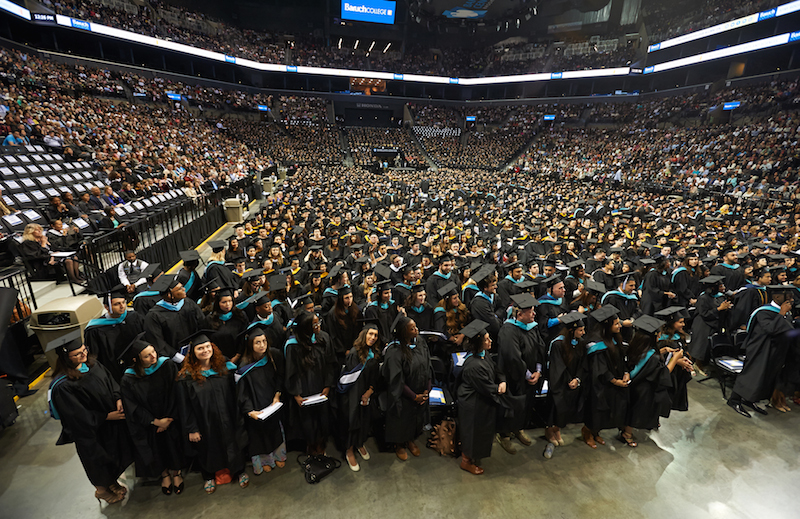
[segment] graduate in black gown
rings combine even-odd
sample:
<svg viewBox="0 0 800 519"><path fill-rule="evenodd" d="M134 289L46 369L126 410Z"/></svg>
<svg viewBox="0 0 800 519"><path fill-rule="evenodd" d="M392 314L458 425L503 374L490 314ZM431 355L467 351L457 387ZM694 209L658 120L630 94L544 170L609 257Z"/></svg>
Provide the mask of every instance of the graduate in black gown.
<svg viewBox="0 0 800 519"><path fill-rule="evenodd" d="M683 350L677 350L669 356L669 362L665 364L657 347L657 336L665 322L650 316L641 316L633 322L636 332L628 348L626 366L630 374L630 383L628 387L629 401L625 426L619 433L618 440L630 447L637 447L637 441L633 434L633 428L651 430L659 427L661 417L666 417L670 414L671 402L668 389L672 386L671 372L678 366L678 362L683 358Z"/></svg>
<svg viewBox="0 0 800 519"><path fill-rule="evenodd" d="M96 488L95 497L111 504L122 500L127 492L116 480L133 460L129 433L124 421L126 417L118 385L105 368L90 356L80 337L80 330L75 330L48 344L47 350L56 349L57 359L49 392L50 400L50 410L53 417L61 421L62 431L56 443L62 445L74 443L79 458L89 480Z"/></svg>
<svg viewBox="0 0 800 519"><path fill-rule="evenodd" d="M688 352L698 371L701 375L705 375L704 368L710 357L710 342L709 338L713 335L722 331L727 315L732 307L732 303L726 299L724 294L725 288L722 276L711 275L699 280L704 288L698 297L695 314L692 324L692 340L689 345Z"/></svg>
<svg viewBox="0 0 800 519"><path fill-rule="evenodd" d="M536 319L539 325L539 332L547 346L557 336L562 326L559 316L568 312L567 305L564 300L565 292L565 285L558 276L553 275L540 282L540 286L546 287L546 292L538 299L539 303Z"/></svg>
<svg viewBox="0 0 800 519"><path fill-rule="evenodd" d="M662 362L667 365L669 359L680 351L681 359L680 365L681 369L670 370L672 383L668 390L671 402L671 410L688 411L688 395L687 386L693 375L694 370L693 365L687 353L687 345L689 337L685 332L685 320L688 314L683 307L675 306L658 312L655 317L665 322L657 336L657 346Z"/></svg>
<svg viewBox="0 0 800 519"><path fill-rule="evenodd" d="M525 397L519 396L515 397L508 393L505 377L487 353L492 345L487 322L475 320L459 332L466 337L463 345L469 353L458 376L457 400L458 404L458 428L462 451L461 469L476 475L482 474L481 460L490 457L493 443L496 436L497 416L502 417L516 413L524 414Z"/></svg>
<svg viewBox="0 0 800 519"><path fill-rule="evenodd" d="M497 279L490 266L488 269L481 268L473 277L477 284L478 290L469 303L469 310L473 318L489 323L489 332L494 344L497 344L497 338L503 321L497 314L502 313L496 293L497 287Z"/></svg>
<svg viewBox="0 0 800 519"><path fill-rule="evenodd" d="M211 330L210 339L231 362L237 363L241 355L241 349L237 338L248 327L248 320L243 311L234 305L234 293L232 288L223 288L217 292L212 312L208 315L202 328Z"/></svg>
<svg viewBox="0 0 800 519"><path fill-rule="evenodd" d="M619 310L618 316L623 326L621 333L624 341L628 342L633 336L634 331L632 327L634 319L641 314L639 306L639 299L636 293L636 281L633 275L627 273L616 276L618 284L617 289L606 292L600 299L601 305L612 305Z"/></svg>
<svg viewBox="0 0 800 519"><path fill-rule="evenodd" d="M676 294L671 291L671 287L669 266L667 258L660 255L654 255L655 264L645 275L642 284L642 290L641 309L644 314L652 315L670 305L669 301L675 298Z"/></svg>
<svg viewBox="0 0 800 519"><path fill-rule="evenodd" d="M498 423L498 440L503 448L510 454L516 454L516 448L511 442L512 434L525 446L531 445L532 440L523 430L528 424L533 409L535 396L541 390L544 380L543 373L546 362L546 348L540 334L534 307L539 303L528 292L511 296L513 305L512 316L503 323L499 333L497 348L499 369L505 374L510 395L517 397L525 397L525 413L516 413L512 416L506 417Z"/></svg>
<svg viewBox="0 0 800 519"><path fill-rule="evenodd" d="M214 279L222 286L239 286L240 278L233 273L231 269L226 265L225 254L225 242L221 240L216 240L208 243L212 250L212 254L208 261L207 261L203 277L204 285Z"/></svg>
<svg viewBox="0 0 800 519"><path fill-rule="evenodd" d="M360 310L354 301L353 293L350 287L344 287L338 291L336 303L323 318L322 327L330 336L339 365L343 365L347 354L359 333L361 327L359 321L361 314Z"/></svg>
<svg viewBox="0 0 800 519"><path fill-rule="evenodd" d="M305 439L307 455L323 455L330 430L331 422L330 403L327 399L331 397L331 389L335 383L340 368L329 335L321 330L319 317L311 313L303 312L295 318L292 334L286 342L284 349L286 371L285 384L286 393L292 397L289 403L290 419L292 430L291 438ZM308 397L325 396L327 400L313 399Z"/></svg>
<svg viewBox="0 0 800 519"><path fill-rule="evenodd" d="M618 310L612 305L606 305L589 315L598 322L595 331L589 341L587 352L589 371L585 417L586 424L582 430L583 439L591 448L597 448L597 444L605 445L605 440L599 435L602 429L623 429L626 424L629 396L628 388L630 375L625 366L622 340L620 333L622 327L618 316Z"/></svg>
<svg viewBox="0 0 800 519"><path fill-rule="evenodd" d="M549 345L547 370L549 387L548 396L551 402L550 415L545 435L547 440L557 446L564 446L564 441L561 436L561 429L572 423L583 423L585 392L582 382L587 381L586 334L586 316L578 312L572 312L562 317L563 328L560 333Z"/></svg>
<svg viewBox="0 0 800 519"><path fill-rule="evenodd" d="M285 342L286 334L285 323L273 312L272 308L271 299L268 292L259 292L247 301L253 300L247 308L248 309L253 308L253 318L251 322L247 327L249 329L257 326L264 331L270 344L282 351Z"/></svg>
<svg viewBox="0 0 800 519"><path fill-rule="evenodd" d="M183 453L185 441L178 415L176 380L178 366L168 358L157 356L155 348L143 339L143 333L130 344L125 357L132 366L125 371L120 386L127 424L134 447L134 459L137 477L161 477L161 487L164 494L181 494L185 488L182 470L186 463Z"/></svg>
<svg viewBox="0 0 800 519"><path fill-rule="evenodd" d="M745 407L761 414L767 414L766 410L755 402L772 397L778 375L783 367L792 341L789 335L793 330L791 311L793 307L796 290L792 285L771 285L767 287L770 304L759 307L752 314L747 325L747 337L744 344L745 358L743 369L736 379L728 404L742 416L751 417Z"/></svg>
<svg viewBox="0 0 800 519"><path fill-rule="evenodd" d="M245 346L240 365L235 376L239 411L243 417L248 436L248 454L251 459L254 474L259 475L276 467L284 468L286 459L286 452L281 395L283 390L284 368L283 354L279 349L270 346L265 332L257 326L247 331ZM281 407L262 420L258 414L270 406Z"/></svg>
<svg viewBox="0 0 800 519"><path fill-rule="evenodd" d="M420 456L420 450L414 441L422 432L422 428L429 414L429 394L432 386L431 375L432 370L429 351L425 340L419 336L419 331L414 321L400 314L393 323L392 329L397 338L385 348L384 361L381 367L381 374L387 385L386 442L394 444L397 457L404 462L408 459L407 449L415 456Z"/></svg>
<svg viewBox="0 0 800 519"><path fill-rule="evenodd" d="M434 309L427 301L427 294L424 286L420 284L413 286L409 299L405 302L404 307L406 311L406 316L414 320L420 331L433 332L438 331Z"/></svg>
<svg viewBox="0 0 800 519"><path fill-rule="evenodd" d="M377 400L373 395L378 386L379 372L379 333L376 323L368 322L358 335L346 354L345 363L338 378L335 403L338 429L337 440L351 470L355 472L361 470L355 455L356 450L364 460L370 460L370 455L365 446L365 442L371 433L371 425L377 413Z"/></svg>
<svg viewBox="0 0 800 519"><path fill-rule="evenodd" d="M282 323L289 323L293 317L293 311L287 299L287 289L289 282L286 275L282 274L274 275L269 278L269 294L270 292L272 310L279 318Z"/></svg>
<svg viewBox="0 0 800 519"><path fill-rule="evenodd" d="M187 293L187 297L195 301L202 296L202 282L200 277L196 270L199 265L201 259L199 253L195 250L189 250L185 251L180 251L180 256L183 264L178 273L178 278L183 285Z"/></svg>
<svg viewBox="0 0 800 519"><path fill-rule="evenodd" d="M226 474L239 482L239 487L246 488L250 482L244 471L244 451L247 442L244 427L238 410L234 379L235 365L227 361L220 351L208 338L206 330L195 332L189 339L189 347L177 379L179 414L184 436L188 442L189 454L195 454L195 467L200 469L204 482L204 490L208 495L216 491L216 478Z"/></svg>
<svg viewBox="0 0 800 519"><path fill-rule="evenodd" d="M160 280L163 285L161 292L162 298L148 313L145 319L145 329L148 341L155 346L159 356L173 357L179 349L180 341L196 332L205 320L204 316L198 305L193 301L186 298L186 291L176 278L163 276Z"/></svg>
<svg viewBox="0 0 800 519"><path fill-rule="evenodd" d="M119 360L125 350L136 336L144 331L144 317L136 312L127 308L127 291L123 285L118 285L109 293L104 296L103 301L106 311L106 315L100 318L90 320L84 331L85 343L89 349L90 355L94 356L111 374L115 381L120 382L125 368L125 363Z"/></svg>
<svg viewBox="0 0 800 519"><path fill-rule="evenodd" d="M381 348L393 340L391 330L392 325L399 312L398 307L392 298L391 282L386 280L376 283L376 290L375 299L364 310L364 317L370 319L376 320L380 334L381 344Z"/></svg>

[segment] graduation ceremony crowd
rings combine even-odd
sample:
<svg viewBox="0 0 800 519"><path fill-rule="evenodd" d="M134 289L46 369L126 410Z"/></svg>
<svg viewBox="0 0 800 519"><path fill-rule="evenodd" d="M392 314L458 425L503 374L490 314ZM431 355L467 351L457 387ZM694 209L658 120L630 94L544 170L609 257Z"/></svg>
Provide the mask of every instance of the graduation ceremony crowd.
<svg viewBox="0 0 800 519"><path fill-rule="evenodd" d="M780 413L799 401L800 362L792 314L797 292L797 208L789 197L764 205L712 196L689 198L642 192L640 186L568 179L542 181L517 167L504 172L394 171L383 177L354 167L301 167L227 241L210 241L211 257L203 263L197 251L184 251L178 274L168 275L129 252L119 268L121 285L102 297L107 315L88 324L84 340L70 335L51 345L59 356L51 385L51 410L64 428L58 444L73 443L99 499L118 503L127 491L116 479L134 461L137 478L159 478L164 494L181 493L189 470L200 472L206 493L231 480L246 488L250 476L284 467L288 449L318 456L338 449L353 472L371 456L365 445L368 438L403 462L420 455L422 432L454 416L461 469L478 476L495 443L511 455L534 442L530 430L542 429L547 442L545 459L564 443L561 430L575 426L588 448L599 449L612 440L633 448L672 413L689 409L687 386L695 375L714 375L721 369L719 344L736 344L725 349L728 360L746 359L727 398L730 412L767 414L763 401ZM791 165L786 156L769 174Z"/></svg>

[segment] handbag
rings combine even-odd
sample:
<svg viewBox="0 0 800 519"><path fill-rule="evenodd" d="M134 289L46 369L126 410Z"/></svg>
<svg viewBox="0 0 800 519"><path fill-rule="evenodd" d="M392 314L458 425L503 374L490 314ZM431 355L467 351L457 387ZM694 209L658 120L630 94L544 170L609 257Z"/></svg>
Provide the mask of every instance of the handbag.
<svg viewBox="0 0 800 519"><path fill-rule="evenodd" d="M317 483L341 466L341 462L337 459L323 455L307 455L305 460L301 461L302 455L297 458L298 463L303 467L306 482L310 484Z"/></svg>

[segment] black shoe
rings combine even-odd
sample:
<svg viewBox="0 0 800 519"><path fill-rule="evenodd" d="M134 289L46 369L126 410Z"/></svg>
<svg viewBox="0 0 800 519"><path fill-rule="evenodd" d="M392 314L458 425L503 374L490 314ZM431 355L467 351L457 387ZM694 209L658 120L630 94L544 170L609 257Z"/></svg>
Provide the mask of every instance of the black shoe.
<svg viewBox="0 0 800 519"><path fill-rule="evenodd" d="M751 417L750 413L745 410L741 402L734 402L729 400L728 399L727 404L731 407L738 413L743 416L748 418L752 418Z"/></svg>
<svg viewBox="0 0 800 519"><path fill-rule="evenodd" d="M769 413L764 408L759 406L753 402L742 400L742 404L745 406L750 408L756 412L763 415L767 415Z"/></svg>

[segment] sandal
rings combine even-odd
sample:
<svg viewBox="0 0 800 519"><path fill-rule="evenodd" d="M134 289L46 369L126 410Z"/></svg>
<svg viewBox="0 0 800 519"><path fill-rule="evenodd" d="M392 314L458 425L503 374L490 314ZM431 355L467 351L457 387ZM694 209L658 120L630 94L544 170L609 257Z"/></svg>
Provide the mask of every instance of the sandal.
<svg viewBox="0 0 800 519"><path fill-rule="evenodd" d="M112 491L108 490L102 491L96 489L95 497L98 501L103 500L110 504L114 504L119 502L123 500L124 496Z"/></svg>
<svg viewBox="0 0 800 519"><path fill-rule="evenodd" d="M249 484L249 478L244 472L239 476L238 481L240 488L246 488Z"/></svg>
<svg viewBox="0 0 800 519"><path fill-rule="evenodd" d="M161 476L162 480L161 488L163 495L171 495L173 490L172 479L168 472L167 474ZM165 481L166 479L167 485L165 485Z"/></svg>
<svg viewBox="0 0 800 519"><path fill-rule="evenodd" d="M205 482L204 487L205 492L210 495L211 494L215 492L216 488L216 484L214 479L210 479Z"/></svg>
<svg viewBox="0 0 800 519"><path fill-rule="evenodd" d="M113 482L109 487L109 490L124 497L127 494L128 490L127 488L121 485L117 482Z"/></svg>
<svg viewBox="0 0 800 519"><path fill-rule="evenodd" d="M176 495L178 495L182 493L184 489L184 480L182 476L182 471L178 471L173 477L173 490ZM181 480L180 484L174 484L175 480L175 478L180 478Z"/></svg>
<svg viewBox="0 0 800 519"><path fill-rule="evenodd" d="M276 467L280 468L284 468L285 466L285 461L276 460L275 463Z"/></svg>
<svg viewBox="0 0 800 519"><path fill-rule="evenodd" d="M618 437L619 440L623 443L632 448L634 448L638 445L633 436L634 435L627 436L623 433L620 433Z"/></svg>
<svg viewBox="0 0 800 519"><path fill-rule="evenodd" d="M595 440L597 444L604 445L607 443L605 441L601 436L597 435L598 436L594 436L594 440Z"/></svg>

